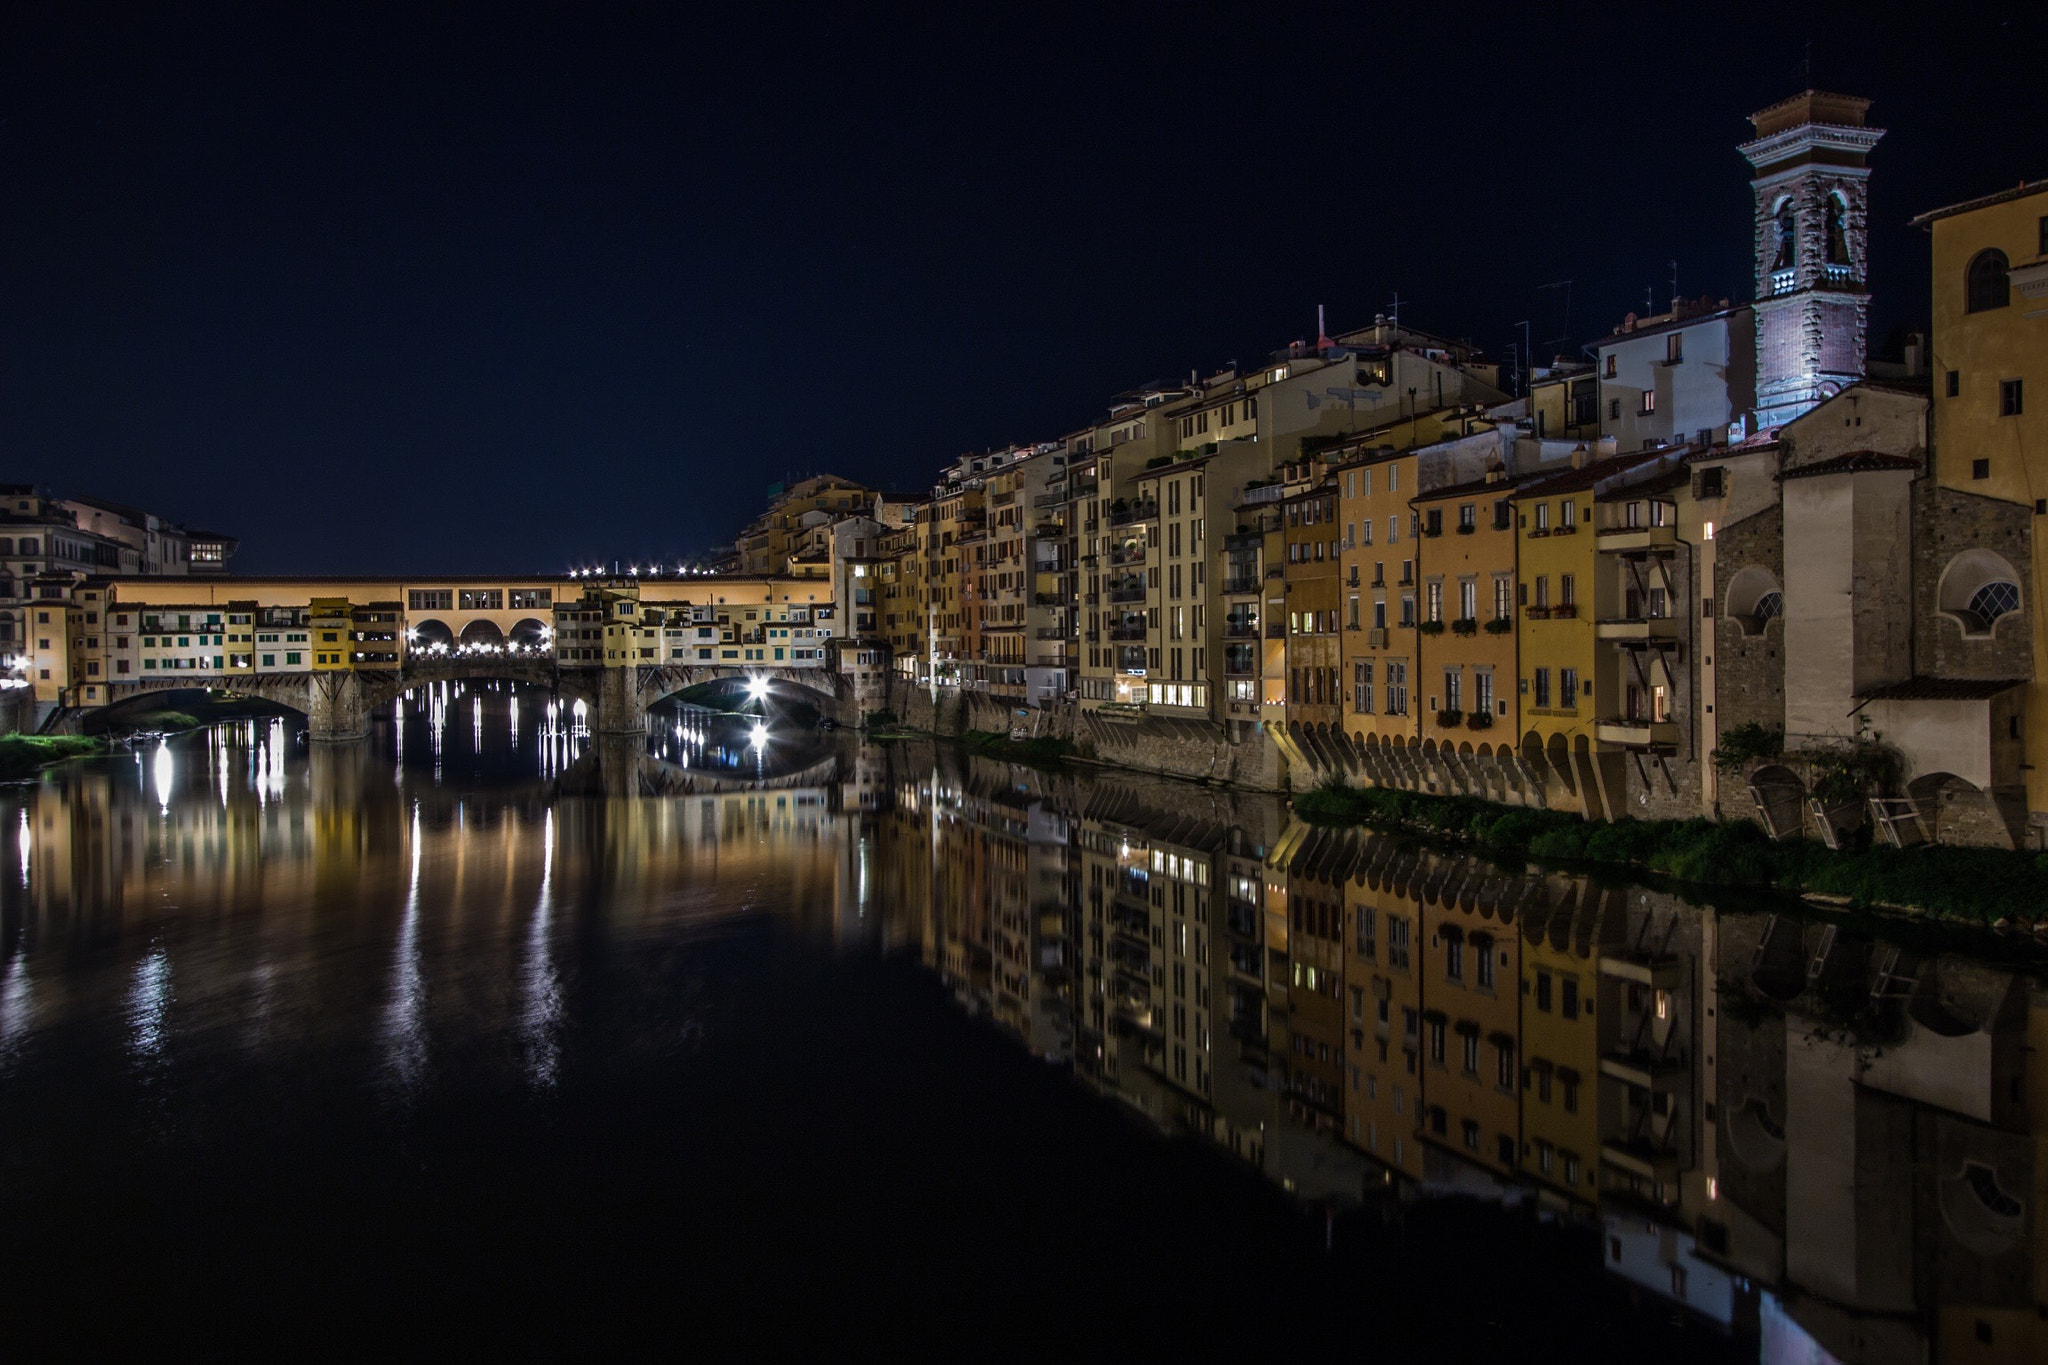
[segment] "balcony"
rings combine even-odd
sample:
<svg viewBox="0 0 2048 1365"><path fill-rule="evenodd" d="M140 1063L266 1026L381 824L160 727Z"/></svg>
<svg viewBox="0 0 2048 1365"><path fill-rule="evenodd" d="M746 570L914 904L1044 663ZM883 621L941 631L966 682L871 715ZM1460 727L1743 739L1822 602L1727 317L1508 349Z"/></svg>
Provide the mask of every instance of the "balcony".
<svg viewBox="0 0 2048 1365"><path fill-rule="evenodd" d="M1601 527L1596 534L1597 549L1604 553L1614 553L1676 550L1676 526L1668 523L1664 525L1628 526L1624 525Z"/></svg>
<svg viewBox="0 0 2048 1365"><path fill-rule="evenodd" d="M1238 500L1237 507L1243 507L1267 504L1280 501L1284 495L1284 486L1277 482L1258 487L1247 487Z"/></svg>
<svg viewBox="0 0 2048 1365"><path fill-rule="evenodd" d="M1596 724L1596 738L1602 743L1611 743L1633 748L1675 748L1678 738L1678 728L1675 722L1625 717L1598 720Z"/></svg>
<svg viewBox="0 0 2048 1365"><path fill-rule="evenodd" d="M1139 603L1144 601L1147 594L1147 588L1142 580L1128 580L1111 585L1107 595L1110 603Z"/></svg>
<svg viewBox="0 0 2048 1365"><path fill-rule="evenodd" d="M1675 645L1679 640L1679 622L1673 617L1626 617L1599 620L1596 625L1597 639L1633 646L1658 646Z"/></svg>
<svg viewBox="0 0 2048 1365"><path fill-rule="evenodd" d="M1259 625L1256 619L1226 618L1223 634L1228 639L1255 639L1259 637Z"/></svg>
<svg viewBox="0 0 2048 1365"><path fill-rule="evenodd" d="M1225 580L1222 590L1225 595L1252 595L1260 592L1263 580L1257 575L1241 577L1233 577Z"/></svg>
<svg viewBox="0 0 2048 1365"><path fill-rule="evenodd" d="M1064 506L1067 500L1067 496L1064 490L1052 490L1035 495L1032 501L1033 507L1039 509L1055 508Z"/></svg>
<svg viewBox="0 0 2048 1365"><path fill-rule="evenodd" d="M1152 520L1156 520L1159 514L1159 507L1155 500L1118 507L1112 506L1109 517L1112 526L1117 526Z"/></svg>
<svg viewBox="0 0 2048 1365"><path fill-rule="evenodd" d="M1117 625L1109 628L1107 634L1110 641L1144 641L1147 637L1147 628L1142 625Z"/></svg>
<svg viewBox="0 0 2048 1365"><path fill-rule="evenodd" d="M1114 566L1125 566L1143 564L1147 552L1143 545L1117 547L1110 552L1110 563Z"/></svg>
<svg viewBox="0 0 2048 1365"><path fill-rule="evenodd" d="M1385 648L1388 642L1388 630L1384 627L1374 627L1366 629L1366 643L1368 647L1377 648Z"/></svg>

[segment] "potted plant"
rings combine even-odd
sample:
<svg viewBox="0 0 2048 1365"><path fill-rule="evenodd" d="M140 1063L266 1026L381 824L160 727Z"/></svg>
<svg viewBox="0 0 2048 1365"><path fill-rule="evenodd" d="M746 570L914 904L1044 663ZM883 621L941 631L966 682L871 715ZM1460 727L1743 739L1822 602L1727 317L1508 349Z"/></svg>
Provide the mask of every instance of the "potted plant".
<svg viewBox="0 0 2048 1365"><path fill-rule="evenodd" d="M1498 616L1486 621L1483 628L1489 633L1497 635L1509 633L1513 630L1513 619L1508 616Z"/></svg>
<svg viewBox="0 0 2048 1365"><path fill-rule="evenodd" d="M1476 635L1479 625L1476 618L1467 617L1454 620L1451 624L1451 628L1457 635L1469 637Z"/></svg>
<svg viewBox="0 0 2048 1365"><path fill-rule="evenodd" d="M1438 725L1442 728L1456 728L1461 724L1464 718L1463 712L1458 709L1446 709L1438 712L1436 718Z"/></svg>
<svg viewBox="0 0 2048 1365"><path fill-rule="evenodd" d="M1422 633L1428 635L1440 635L1444 629L1444 623L1439 620L1426 620L1418 623L1416 628Z"/></svg>
<svg viewBox="0 0 2048 1365"><path fill-rule="evenodd" d="M1476 711L1466 718L1466 725L1473 730L1485 730L1492 727L1494 718L1490 713L1482 711Z"/></svg>

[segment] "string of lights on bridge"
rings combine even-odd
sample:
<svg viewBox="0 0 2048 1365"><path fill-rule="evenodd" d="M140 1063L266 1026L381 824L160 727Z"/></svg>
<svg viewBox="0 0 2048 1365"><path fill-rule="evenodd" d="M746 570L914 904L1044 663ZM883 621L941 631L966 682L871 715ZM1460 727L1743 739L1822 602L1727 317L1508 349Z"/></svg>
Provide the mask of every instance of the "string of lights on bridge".
<svg viewBox="0 0 2048 1365"><path fill-rule="evenodd" d="M666 572L663 566L656 564L644 568L634 564L622 570L615 565L610 571L600 567L572 567L567 572L568 578L622 577L661 576ZM670 577L719 576L720 571L711 568L677 564Z"/></svg>

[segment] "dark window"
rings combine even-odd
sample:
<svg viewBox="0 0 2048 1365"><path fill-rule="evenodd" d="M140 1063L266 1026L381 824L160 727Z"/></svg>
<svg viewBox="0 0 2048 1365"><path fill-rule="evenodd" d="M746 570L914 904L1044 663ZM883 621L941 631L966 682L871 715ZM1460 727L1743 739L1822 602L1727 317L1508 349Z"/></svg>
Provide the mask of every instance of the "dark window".
<svg viewBox="0 0 2048 1365"><path fill-rule="evenodd" d="M2021 416L2023 404L2022 382L2019 378L2000 381L2000 417Z"/></svg>
<svg viewBox="0 0 2048 1365"><path fill-rule="evenodd" d="M1959 396L1959 370L1947 370L1946 375L1945 387L1947 397L1952 398Z"/></svg>
<svg viewBox="0 0 2048 1365"><path fill-rule="evenodd" d="M1980 252L1971 260L1966 270L1966 311L1972 313L2006 307L2010 301L2009 260L2001 250L1991 248Z"/></svg>
<svg viewBox="0 0 2048 1365"><path fill-rule="evenodd" d="M1987 479L1990 475L1990 461L1986 459L1977 459L1972 461L1971 474L1972 479Z"/></svg>

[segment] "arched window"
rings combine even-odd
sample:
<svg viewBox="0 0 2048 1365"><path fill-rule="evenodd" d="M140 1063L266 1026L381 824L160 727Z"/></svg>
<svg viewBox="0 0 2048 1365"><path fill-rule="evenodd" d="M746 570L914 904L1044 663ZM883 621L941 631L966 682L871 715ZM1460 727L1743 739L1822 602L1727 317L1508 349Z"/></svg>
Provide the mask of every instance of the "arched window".
<svg viewBox="0 0 2048 1365"><path fill-rule="evenodd" d="M2000 249L1991 248L1980 252L1970 261L1966 271L1966 311L1972 313L2006 307L2010 302L2009 261Z"/></svg>
<svg viewBox="0 0 2048 1365"><path fill-rule="evenodd" d="M1998 580L1984 584L1972 597L1965 611L1975 618L1979 630L1988 632L1998 617L2018 609L2019 593L2016 583Z"/></svg>
<svg viewBox="0 0 2048 1365"><path fill-rule="evenodd" d="M1743 634L1750 636L1762 635L1770 621L1783 615L1782 591L1774 575L1760 566L1750 565L1737 572L1729 579L1725 602L1725 614L1736 621Z"/></svg>
<svg viewBox="0 0 2048 1365"><path fill-rule="evenodd" d="M1796 221L1790 199L1780 202L1775 214L1777 245L1772 267L1773 272L1794 268L1796 260Z"/></svg>
<svg viewBox="0 0 2048 1365"><path fill-rule="evenodd" d="M1937 609L1959 622L1965 638L1991 636L1999 617L2018 611L2022 604L2018 574L2004 558L1980 546L1958 554L1944 570L1937 584Z"/></svg>
<svg viewBox="0 0 2048 1365"><path fill-rule="evenodd" d="M1826 263L1836 265L1849 265L1847 234L1847 206L1842 194L1836 193L1830 195L1827 200Z"/></svg>

